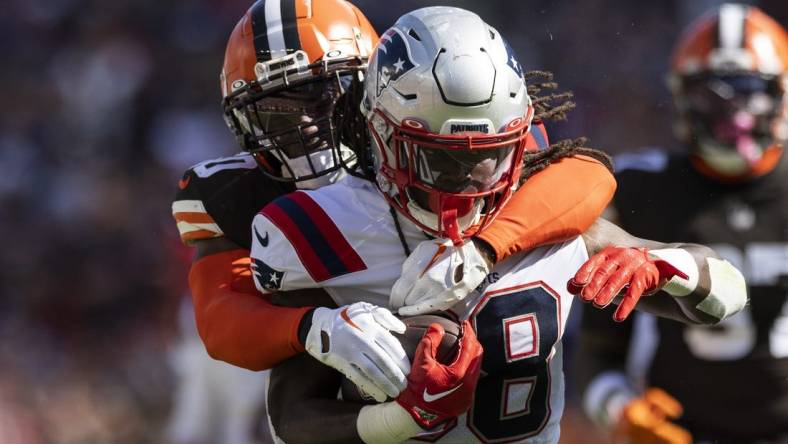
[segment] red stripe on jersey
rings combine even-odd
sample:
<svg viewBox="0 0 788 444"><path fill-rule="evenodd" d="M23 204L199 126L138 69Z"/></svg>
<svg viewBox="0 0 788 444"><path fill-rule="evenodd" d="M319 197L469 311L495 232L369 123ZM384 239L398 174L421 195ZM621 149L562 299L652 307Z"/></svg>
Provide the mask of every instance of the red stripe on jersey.
<svg viewBox="0 0 788 444"><path fill-rule="evenodd" d="M367 268L365 264L361 258L349 243L333 221L315 201L305 193L300 191L291 194L289 197L300 206L301 206L313 221L331 248L340 259L349 273L361 271Z"/></svg>
<svg viewBox="0 0 788 444"><path fill-rule="evenodd" d="M263 208L261 213L269 219L287 238L295 250L300 260L314 281L319 282L329 279L331 275L314 250L310 245L302 234L300 229L284 210L279 207L275 201Z"/></svg>

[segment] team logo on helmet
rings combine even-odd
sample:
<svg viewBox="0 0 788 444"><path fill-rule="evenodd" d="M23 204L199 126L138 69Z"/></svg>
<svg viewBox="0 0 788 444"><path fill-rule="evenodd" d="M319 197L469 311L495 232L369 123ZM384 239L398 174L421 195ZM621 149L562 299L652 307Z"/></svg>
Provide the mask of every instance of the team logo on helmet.
<svg viewBox="0 0 788 444"><path fill-rule="evenodd" d="M514 70L518 77L523 78L523 70L522 65L520 65L516 58L513 50L506 40L501 37L503 41L505 48L507 52L507 65Z"/></svg>
<svg viewBox="0 0 788 444"><path fill-rule="evenodd" d="M397 29L392 28L385 33L381 38L377 51L377 96L381 94L383 89L387 87L391 82L395 82L405 74L417 66L412 60L410 56L410 52L404 37Z"/></svg>

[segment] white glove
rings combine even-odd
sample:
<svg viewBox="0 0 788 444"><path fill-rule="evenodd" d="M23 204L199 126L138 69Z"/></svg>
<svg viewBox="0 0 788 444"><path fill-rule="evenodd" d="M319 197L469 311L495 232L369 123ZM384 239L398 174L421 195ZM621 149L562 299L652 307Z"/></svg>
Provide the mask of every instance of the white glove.
<svg viewBox="0 0 788 444"><path fill-rule="evenodd" d="M390 306L404 316L410 316L448 309L464 298L483 282L490 270L490 266L472 241L465 242L462 246L456 248L450 240L437 239L421 242L403 264L401 277L394 284L390 298Z"/></svg>
<svg viewBox="0 0 788 444"><path fill-rule="evenodd" d="M394 316L389 310L364 302L360 302L334 309L318 308L313 312L312 323L305 342L305 350L319 361L341 372L359 388L378 402L385 402L387 397L396 398L407 385L406 375L410 372L411 364L400 342L392 335L391 331L402 334L406 329L405 324Z"/></svg>

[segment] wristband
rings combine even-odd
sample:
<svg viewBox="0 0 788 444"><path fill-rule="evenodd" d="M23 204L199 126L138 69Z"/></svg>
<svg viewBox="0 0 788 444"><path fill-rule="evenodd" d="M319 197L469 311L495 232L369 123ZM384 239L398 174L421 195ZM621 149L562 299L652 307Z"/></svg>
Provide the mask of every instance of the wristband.
<svg viewBox="0 0 788 444"><path fill-rule="evenodd" d="M297 331L298 340L304 348L305 346L307 337L312 325L312 321L315 310L315 308L312 308L303 315L299 323L298 332Z"/></svg>
<svg viewBox="0 0 788 444"><path fill-rule="evenodd" d="M358 414L356 425L358 434L362 441L368 444L393 444L405 441L424 431L405 409L396 402L392 401L376 405L364 406Z"/></svg>
<svg viewBox="0 0 788 444"><path fill-rule="evenodd" d="M648 254L656 257L668 263L687 275L688 279L684 279L676 275L666 282L661 289L671 295L677 297L686 296L695 291L698 284L699 276L699 270L694 258L688 251L678 248L672 248L668 249L662 249L648 250Z"/></svg>

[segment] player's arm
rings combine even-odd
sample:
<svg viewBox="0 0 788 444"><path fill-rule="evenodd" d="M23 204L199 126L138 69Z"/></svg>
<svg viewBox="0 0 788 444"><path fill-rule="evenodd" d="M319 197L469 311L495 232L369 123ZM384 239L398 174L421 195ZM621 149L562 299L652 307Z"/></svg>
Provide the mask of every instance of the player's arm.
<svg viewBox="0 0 788 444"><path fill-rule="evenodd" d="M288 308L276 305L258 293L255 287L249 267L249 251L238 246L224 237L194 241L197 250L189 275L189 280L198 331L209 355L216 359L251 370L264 370L304 351L303 341L299 339L299 329L306 314L310 313L311 307ZM316 290L306 302L321 304L332 301L322 290Z"/></svg>
<svg viewBox="0 0 788 444"><path fill-rule="evenodd" d="M305 355L292 358L273 370L269 384L268 400L269 412L276 435L286 443L374 443L381 444L402 442L463 413L470 407L480 371L482 349L469 323L465 321L458 355L452 363L442 364L435 359L444 331L438 323L430 326L418 346L406 390L394 400L368 406L336 400L336 396L341 383L341 374ZM421 394L428 391L434 393L450 393L445 396L428 403Z"/></svg>
<svg viewBox="0 0 788 444"><path fill-rule="evenodd" d="M260 208L276 191L265 192L270 186L257 171L257 164L248 154L207 161L188 169L179 182L172 206L172 213L183 244L195 247L196 252L189 275L189 280L198 331L209 354L214 358L252 370L267 369L303 350L303 339L298 336L299 326L309 321L309 308L284 308L273 305L256 291L249 266L249 222ZM323 292L312 302L316 305L330 298ZM216 204L230 200L231 206ZM306 306L303 296L299 301Z"/></svg>
<svg viewBox="0 0 788 444"><path fill-rule="evenodd" d="M359 302L336 308L319 307L311 312L308 325L304 324L305 330L304 349L315 359L341 372L376 400L383 401L388 397L396 397L407 386L406 377L410 368L410 363L404 350L392 333L404 333L406 326L387 309L364 302ZM322 234L310 230L317 230L314 225L299 223L282 208L286 208L301 217L310 218L309 214L322 210L305 194L293 193L269 204L253 219L251 259L254 283L259 291L268 297L282 298L294 291L303 291L320 287L331 288L331 279L365 269L365 265L346 241L340 250L332 250L334 256L325 254L332 246L318 240ZM355 260L339 265L331 260L341 260L353 255L357 256ZM319 218L322 224L332 223L326 214Z"/></svg>
<svg viewBox="0 0 788 444"><path fill-rule="evenodd" d="M491 249L493 261L500 261L511 255L543 245L566 241L586 231L603 212L612 199L616 189L616 181L610 170L599 161L587 156L578 155L561 159L526 180L489 227L477 236L477 240L486 243Z"/></svg>
<svg viewBox="0 0 788 444"><path fill-rule="evenodd" d="M703 245L678 243L668 244L634 237L619 227L603 219L599 219L583 236L590 258L578 271L568 285L570 291L599 307L604 307L615 301L618 306L613 319L620 321L626 318L635 306L650 313L688 323L713 324L734 314L743 308L747 301L747 293L745 281L740 271L721 258L711 249ZM654 295L640 299L644 293ZM617 296L625 290L622 298Z"/></svg>
<svg viewBox="0 0 788 444"><path fill-rule="evenodd" d="M355 423L362 404L343 402L336 398L340 386L342 375L330 367L326 366L305 353L287 360L273 369L270 377L268 393L268 410L274 431L279 438L288 443L310 443L315 442L338 443L361 443Z"/></svg>
<svg viewBox="0 0 788 444"><path fill-rule="evenodd" d="M417 247L403 265L402 277L392 287L391 306L399 308L400 314L408 316L446 309L462 299L480 284L494 264L513 254L542 245L566 241L587 230L602 213L615 193L616 181L609 169L598 160L585 156L566 157L551 164L545 169L528 178L516 192L489 227L461 247L455 247L448 241L439 246L431 241L424 242Z"/></svg>

